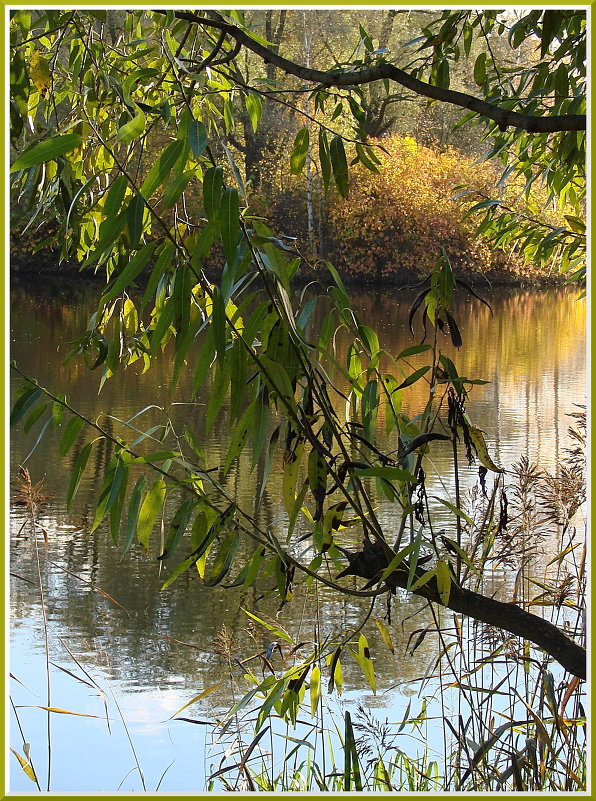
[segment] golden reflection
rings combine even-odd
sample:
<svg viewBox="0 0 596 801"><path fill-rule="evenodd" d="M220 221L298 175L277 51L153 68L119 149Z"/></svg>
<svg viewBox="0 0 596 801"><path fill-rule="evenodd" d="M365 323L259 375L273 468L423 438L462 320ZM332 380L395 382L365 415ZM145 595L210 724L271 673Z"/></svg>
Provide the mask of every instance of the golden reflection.
<svg viewBox="0 0 596 801"><path fill-rule="evenodd" d="M267 582L243 595L236 589L208 589L189 571L163 593L158 592L164 577L156 560L157 542L149 559L134 549L124 557L105 531L89 535L97 493L112 448L105 444L94 449L94 465L80 485L77 508L67 516L64 504L71 465L85 440L82 436L69 455L70 463L58 464L58 434L50 432L27 463L34 482L45 477L50 498L41 522L49 535L48 559L100 587L127 608L130 616L71 575L44 564L51 587L53 624L64 632L94 659L102 648L113 653L112 668L140 686L148 680L165 683L172 674L183 676L187 687L213 683L213 672L223 670L213 644L223 622L237 640L239 659L268 642L264 632L256 645L247 632L247 618L239 609L242 604L275 618L300 639L313 640L318 609L325 606L321 634L344 631L357 624L367 607L363 600L338 597L324 588L306 600L302 590L278 615L276 599L266 595ZM454 361L460 374L491 382L472 391L468 411L473 424L485 431L493 459L507 468L522 455L551 468L562 447L574 404L585 403L585 304L571 292L494 290L486 294L494 313L465 293L453 309L465 345L457 352L442 334L439 348ZM23 288L12 292L12 355L22 370L56 393L66 390L70 404L118 435L128 430L122 424L146 406L147 410L130 424L143 431L168 419L179 433L186 423L198 429L208 464L218 464L230 433L217 427L204 433L205 396L191 402L192 373L181 373L174 404L170 385L171 359L166 353L161 368L140 376L137 365L110 378L98 396L99 376L75 360L62 364L69 345L86 326L94 291L51 299ZM435 635L426 636L411 659L411 636L431 623L419 600L399 596L393 603L392 631L398 656L392 657L373 626L369 634L376 661L380 688L416 680L431 664L438 650ZM419 326L413 339L406 324L412 295L396 289L385 292L355 292L353 302L360 317L378 331L382 347L394 356L421 339ZM281 471L274 466L261 508L263 519L282 539L286 516L281 503ZM229 476L231 488L250 513L254 506L259 479L246 454ZM33 570L30 548L18 509L13 514L12 558L19 575ZM452 491L449 450L437 448L428 466L429 478L447 499ZM26 583L15 579L11 610L15 621L38 615L37 598ZM11 435L12 474L35 440L35 429L25 438L20 429ZM427 384L422 380L404 392L404 409L415 415L427 401ZM389 532L398 513L390 504L380 504L378 514ZM344 666L347 684L358 684L359 668L348 660ZM337 359L345 365L348 339L337 337ZM426 353L410 359L412 370L424 364ZM192 643L200 649L196 652L167 638ZM467 472L468 486L476 481L475 469ZM214 694L213 704L226 704L228 699ZM384 616L383 600L374 615ZM383 410L379 429L384 430Z"/></svg>

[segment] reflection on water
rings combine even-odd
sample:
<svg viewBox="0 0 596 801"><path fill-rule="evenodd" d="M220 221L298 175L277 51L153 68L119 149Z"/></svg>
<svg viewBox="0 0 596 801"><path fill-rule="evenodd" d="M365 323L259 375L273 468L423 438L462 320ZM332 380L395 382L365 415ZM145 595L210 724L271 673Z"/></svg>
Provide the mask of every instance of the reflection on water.
<svg viewBox="0 0 596 801"><path fill-rule="evenodd" d="M190 698L225 675L225 660L213 645L223 623L235 640L235 656L242 658L267 646L271 638L262 628L252 632L242 606L274 619L305 644L357 625L369 606L362 599L339 598L323 586L308 594L304 588L278 613L276 600L266 594L267 582L244 593L239 589L208 588L189 570L164 592L158 591L168 570L157 564L158 541L148 557L133 549L125 555L102 529L90 535L98 488L112 451L105 444L94 450L94 465L81 484L75 509L68 515L64 506L71 464L86 439L75 444L65 464L59 466L59 433L49 432L26 464L35 482L43 478L49 499L41 511L39 523L49 542L40 555L55 661L70 662L59 637L86 669L116 683L123 699L133 693L144 692L154 708L150 721L164 720ZM551 469L565 441L570 412L585 401L585 304L566 291L500 291L487 292L494 313L473 299L464 299L454 308L465 346L457 353L445 337L440 348L455 361L459 374L491 382L474 390L467 410L474 425L485 431L495 461L507 468L522 455ZM98 397L99 376L77 361L62 363L71 341L85 328L93 305L94 287L53 293L20 286L11 293L12 353L20 368L56 394L67 388L68 400L74 407L116 435L126 430L122 425L144 407L151 406L132 424L144 430L169 420L173 430L181 432L186 423L201 428L205 398L191 402L192 375L181 374L173 403L167 354L160 369L143 375L136 366L109 379ZM43 705L43 680L31 678L33 654L43 659L43 635L36 581L36 558L22 509L15 505L11 519L11 613L13 633L13 673L39 695L23 702ZM427 636L413 658L403 658L408 637L430 623L421 601L398 597L393 605L392 632L397 644L397 657L391 659L374 627L369 636L381 690L399 685L404 693L436 658L437 641ZM407 329L407 315L412 296L396 293L357 292L354 305L364 320L377 330L384 349L394 355L416 342ZM426 472L444 497L454 499L448 449L438 450ZM250 512L259 477L243 462L230 476L232 490ZM285 517L273 466L271 486L261 508L265 523L281 533ZM201 438L208 465L216 465L230 434L215 428ZM11 446L11 478L38 436L35 427L27 436L13 431ZM229 682L224 681L220 690L207 697L195 712L203 718L229 704ZM406 391L404 404L412 415L426 400L422 381ZM379 518L389 532L398 518L391 505L379 502ZM359 667L346 661L344 668L346 686L359 684ZM188 788L177 773L170 789L197 789L196 776ZM395 708L400 703L381 693L375 703ZM470 486L478 479L474 469L464 470L464 484ZM13 789L31 789L22 774L14 778ZM337 340L338 360L344 364L347 341ZM423 353L410 361L414 368L424 363ZM65 776L63 789L77 789Z"/></svg>

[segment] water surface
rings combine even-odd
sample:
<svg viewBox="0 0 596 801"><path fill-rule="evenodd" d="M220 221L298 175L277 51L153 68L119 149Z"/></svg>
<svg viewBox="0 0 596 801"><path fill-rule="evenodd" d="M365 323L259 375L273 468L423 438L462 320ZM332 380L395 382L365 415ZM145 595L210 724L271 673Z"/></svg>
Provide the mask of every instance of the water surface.
<svg viewBox="0 0 596 801"><path fill-rule="evenodd" d="M38 537L37 551L22 507L15 505L11 515L11 688L22 727L45 787L45 712L36 707L46 705L46 665L37 572L39 559L49 630L53 706L98 717L52 716L53 791L143 791L128 735L132 739L149 791L194 792L202 791L209 727L166 720L194 696L221 681L221 688L182 714L212 721L230 702L235 685L215 644L224 624L233 641L233 654L241 659L269 645L273 636L259 627L252 631L242 606L279 623L299 641L309 642L357 626L368 606L357 598L339 598L322 586L309 596L302 590L282 611L261 585L243 594L240 589L206 588L195 573L187 572L165 591L159 591L169 568L157 564L158 539L147 556L134 547L125 556L103 528L90 535L99 485L111 454L109 446L95 449L93 465L81 484L75 509L67 513L65 503L70 467L85 440L81 437L63 463L58 455L59 432L49 431L26 463L34 482L43 480L48 499L40 511L39 524L48 540ZM494 461L508 469L522 456L552 470L568 442L566 431L578 404L585 404L585 302L564 291L493 290L485 293L494 312L467 296L454 307L465 345L457 352L444 337L440 348L455 361L460 375L488 380L488 385L474 388L468 408L471 421L485 432ZM98 287L84 286L15 286L11 295L12 355L21 369L57 394L66 390L71 405L117 435L139 410L152 406L133 423L144 430L169 418L176 431L202 420L206 398L191 399L192 376L182 374L174 398L169 384L171 364L167 353L159 369L144 374L135 366L109 379L98 396L99 375L77 361L63 362L71 341L85 328ZM362 693L359 667L346 661L344 670L348 701L357 699L398 721L420 677L436 657L437 640L429 635L411 659L404 652L409 636L430 622L421 602L403 597L393 606L392 627L397 657L390 656L373 626L367 632L376 661L379 694ZM382 345L394 355L421 339L408 331L407 314L411 293L356 292L355 305L363 320L378 331ZM448 449L439 450L427 472L438 493L454 500ZM242 464L231 475L231 487L250 511L259 478ZM263 503L265 520L281 537L285 518L275 477ZM11 480L36 441L37 427L25 436L20 428L11 437ZM216 465L229 434L216 428L201 437L209 465ZM410 389L404 402L411 415L425 400L422 381ZM31 791L34 787L13 760L11 790ZM378 517L390 531L398 516L391 505L380 501ZM10 744L22 753L21 737L13 717ZM464 490L477 482L476 468L464 468ZM93 682L106 694L111 722L108 730L103 699ZM339 338L339 360L345 359L346 343ZM413 366L423 363L422 356L412 359Z"/></svg>

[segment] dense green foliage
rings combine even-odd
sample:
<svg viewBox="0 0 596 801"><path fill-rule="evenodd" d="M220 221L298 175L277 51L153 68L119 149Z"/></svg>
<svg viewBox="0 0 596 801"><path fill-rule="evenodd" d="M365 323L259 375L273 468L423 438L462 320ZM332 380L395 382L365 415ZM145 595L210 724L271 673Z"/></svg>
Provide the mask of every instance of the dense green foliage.
<svg viewBox="0 0 596 801"><path fill-rule="evenodd" d="M372 186L357 170L378 171L383 162L366 136L365 85L380 81L388 93L392 82L433 100L472 109L509 176L525 175L527 192L542 177L554 202L572 205L569 226L536 243L543 222L503 209L499 198L479 202L490 236L517 240L528 224L523 249L561 258L564 269L578 270L583 189L583 13L571 11L530 12L510 21L495 12L448 13L422 31L402 69L390 62L361 25L353 58L320 70L284 58L241 13L56 11L14 13L11 22L12 188L40 217L55 215L61 256L106 276L97 308L69 354L101 372L101 386L119 369L151 369L155 356L167 348L172 360L172 394L182 371L193 371L193 398L201 386L209 387L208 406L197 410L197 427L179 433L166 426L156 444L153 429L118 437L71 406L62 392L25 379L13 409L11 421L42 432L52 424L62 429L61 455L77 447L66 504L70 509L97 443L109 440L115 448L99 489L92 531L104 525L125 551L136 544L167 566L164 588L191 570L209 586L230 583L248 588L264 580L284 605L292 599L295 583L323 583L347 595L375 598L403 591L510 632L537 647L532 652L541 679L551 656L578 678L585 678L585 649L561 629L524 609L483 596L482 577L494 545L507 525L504 470L493 462L485 436L467 416L467 396L482 379L463 375L441 349L441 335L460 348L463 340L450 306L455 292L467 292L475 303L483 302L452 269L460 255L438 217L431 219L438 247L408 319L421 319L428 339L397 354L387 353L375 332L355 314L337 269L327 263L327 281L316 296L294 294L291 283L302 263L300 254L250 210L250 182L232 139L258 132L266 98L280 94L291 104L294 90L308 98L307 124L297 130L287 155L292 173L313 175L315 153L321 188L354 201ZM331 688L339 679L343 655L355 658L371 688L375 678L366 635L359 630L332 642L316 643L290 667L261 679L246 671L251 688L242 703L261 698L257 731L273 710L293 724L308 686L313 714L320 703L322 670ZM463 461L479 464L487 495L476 518L463 509L457 479L453 494L438 501L451 515L449 531L438 530L426 486L427 454L435 447L449 447L456 477ZM258 470L261 489L280 476L287 519L279 531L259 518L260 494L248 509L234 496L232 477L238 469ZM472 70L482 99L450 89L450 66L485 42ZM227 433L219 465L206 464L199 437L217 424ZM412 223L429 216L438 199L406 185L398 188L417 194ZM530 745L505 781L529 784L533 769ZM395 505L400 523L387 532L377 515L377 498ZM425 383L423 407L408 411L403 402L408 386ZM474 785L469 773L490 750L489 737L457 779L465 787ZM448 152L434 162L443 200L449 191ZM221 278L213 284L203 270L217 247ZM344 530L355 529L363 550L353 553L342 546ZM339 363L335 345L339 331L351 338L345 362ZM491 43L503 37L509 49L502 63L494 56ZM300 80L286 85L267 71L270 64ZM408 233L423 256L430 231ZM388 158L397 158L404 142L388 140ZM367 579L362 589L341 580L345 574ZM502 66L525 47L527 52L518 66ZM399 186L396 165L382 175ZM543 786L561 789L555 772ZM539 724L531 719L523 731L533 735ZM164 539L158 544L155 531L163 520ZM385 439L380 439L377 421L385 419ZM421 353L427 360L421 367L411 361ZM368 229L388 223L369 218ZM323 323L313 327L315 308ZM517 656L524 663L529 644ZM407 194L390 196L405 204Z"/></svg>

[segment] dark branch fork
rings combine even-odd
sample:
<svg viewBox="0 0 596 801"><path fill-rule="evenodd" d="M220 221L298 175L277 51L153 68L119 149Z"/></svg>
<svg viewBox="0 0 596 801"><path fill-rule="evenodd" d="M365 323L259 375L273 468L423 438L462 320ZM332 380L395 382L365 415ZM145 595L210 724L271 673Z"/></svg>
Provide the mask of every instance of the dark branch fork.
<svg viewBox="0 0 596 801"><path fill-rule="evenodd" d="M384 79L389 79L421 96L461 107L493 121L503 130L512 127L532 133L548 133L568 131L581 131L586 129L586 116L581 114L536 116L510 110L465 93L433 85L415 78L392 64L384 63L358 70L324 71L309 68L287 59L254 39L245 31L227 22L213 11L208 18L191 12L174 10L175 17L192 23L214 28L226 34L259 56L265 63L274 65L285 73L322 86L341 88L361 85ZM167 14L165 10L154 9L154 13Z"/></svg>
<svg viewBox="0 0 596 801"><path fill-rule="evenodd" d="M453 611L507 631L533 643L551 656L569 672L580 679L585 679L587 673L586 650L557 627L543 618L531 613L512 603L503 602L461 587L452 581L447 608ZM373 580L378 578L388 564L386 552L382 545L365 540L363 551L352 553L341 549L348 559L349 567L337 576L354 575ZM401 566L388 576L385 583L389 589L399 588L408 589L409 571L407 566ZM415 590L415 594L443 606L435 577ZM419 578L425 570L417 568L415 579Z"/></svg>

